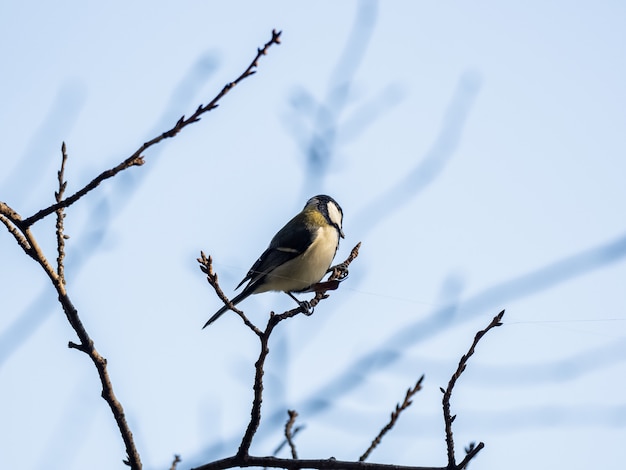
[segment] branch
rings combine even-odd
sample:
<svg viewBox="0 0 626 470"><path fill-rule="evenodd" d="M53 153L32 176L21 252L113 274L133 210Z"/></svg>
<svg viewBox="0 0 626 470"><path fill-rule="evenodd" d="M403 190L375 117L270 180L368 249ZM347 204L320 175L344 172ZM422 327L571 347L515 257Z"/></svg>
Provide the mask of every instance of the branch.
<svg viewBox="0 0 626 470"><path fill-rule="evenodd" d="M65 285L64 266L63 262L65 255L64 249L65 247L65 239L70 238L66 235L64 235L64 226L63 221L65 217L64 208L62 207L56 210L57 219L56 224L57 252L58 252L57 261L57 273L61 281ZM55 198L58 203L62 201L63 195L67 185L67 183L64 179L64 172L67 159L66 146L64 141L61 148L62 154L61 168L58 173L59 190L55 192Z"/></svg>
<svg viewBox="0 0 626 470"><path fill-rule="evenodd" d="M271 314L265 329L259 336L261 343L261 350L258 359L255 364L254 397L252 405L250 421L243 437L239 448L236 457L244 461L247 459L249 450L251 443L260 423L263 386L264 365L269 351L268 344L269 338L273 330L279 322L303 312L304 307L298 307L278 315ZM349 257L341 264L342 269L334 269L329 279L331 281L345 278L349 264L358 256L359 242L353 249ZM324 291L318 291L314 299L308 303L313 307L323 299L329 297Z"/></svg>
<svg viewBox="0 0 626 470"><path fill-rule="evenodd" d="M359 459L362 462L368 458L370 454L379 444L386 433L391 430L402 412L412 404L411 398L422 388L422 383L424 379L424 375L422 375L414 387L407 390L404 400L401 404L397 404L395 409L391 414L390 420L386 426L384 426L375 439L374 439L369 447Z"/></svg>
<svg viewBox="0 0 626 470"><path fill-rule="evenodd" d="M235 456L216 461L197 467L192 470L220 470L238 467L261 467L291 469L345 470L450 470L449 467L436 467L408 466L388 464L382 464L354 461L344 461L338 460L332 457L328 459L301 459L297 460L272 457L248 456Z"/></svg>
<svg viewBox="0 0 626 470"><path fill-rule="evenodd" d="M260 329L253 324L242 311L235 307L225 294L219 285L217 273L214 273L212 263L212 257L210 256L207 258L203 251L201 251L201 257L196 259L200 264L201 271L206 274L208 283L212 286L220 299L233 311L239 315L247 326L259 337L263 334Z"/></svg>
<svg viewBox="0 0 626 470"><path fill-rule="evenodd" d="M458 465L457 469L465 469L469 463L470 460L474 458L479 451L484 447L484 443L480 442L477 446L472 442L469 447L465 449L466 455L464 459Z"/></svg>
<svg viewBox="0 0 626 470"><path fill-rule="evenodd" d="M122 436L128 457L123 461L134 470L139 470L143 467L121 404L116 398L108 373L106 359L98 353L95 347L66 291L64 274L65 240L63 221L65 215L63 210L94 189L102 182L133 166L143 165L144 161L143 152L167 138L173 137L189 124L199 121L201 115L216 108L219 102L233 87L246 78L254 74L259 60L273 44L280 44L280 33L273 30L271 39L262 48L258 49L255 58L239 77L224 86L222 90L206 105L200 105L189 118L181 117L172 128L142 145L125 160L116 166L103 172L84 187L67 198L63 198L67 183L63 180L67 158L65 142L62 145L62 159L58 177L59 189L55 193L56 203L23 220L20 215L5 203L0 202L0 220L7 228L23 251L39 264L51 280L67 318L79 339L79 343L69 342L68 347L81 351L89 356L97 369L102 387L102 397L109 405ZM30 229L33 224L53 213L56 213L57 269L53 268L39 246ZM179 460L177 456L172 465L174 469Z"/></svg>
<svg viewBox="0 0 626 470"><path fill-rule="evenodd" d="M485 445L481 442L474 448L472 447L462 462L462 465L456 466L454 452L454 445L452 429L452 424L457 415L451 417L450 408L450 402L452 391L457 381L465 369L469 359L473 354L478 343L485 334L493 328L502 325L501 320L505 312L503 309L499 314L495 316L486 328L476 333L474 340L467 353L463 355L454 374L452 376L445 391L441 388L444 395L442 400L445 428L448 462L449 468L464 468L469 462Z"/></svg>
<svg viewBox="0 0 626 470"><path fill-rule="evenodd" d="M358 461L339 461L334 458L326 459L298 459L291 432L297 413L289 410L289 418L285 427L286 440L292 451L292 459L285 459L274 457L258 457L249 455L250 445L260 423L263 386L264 364L269 353L268 342L272 331L280 321L303 312L300 307L279 315L271 314L265 329L259 336L261 343L261 351L255 364L254 397L251 412L251 418L238 450L234 456L205 464L194 470L218 470L239 467L265 467L291 469L344 470L463 470L485 445L481 442L477 446L472 442L466 450L466 457L457 465L454 458L454 446L451 425L456 417L450 415L450 399L454 385L463 372L479 341L492 328L500 326L504 311L500 312L485 329L477 333L469 350L462 358L445 391L441 389L444 394L443 404L448 454L448 465L444 467L422 467L369 463L364 461L380 442L382 438L394 425L403 411L411 405L411 398L420 390L424 377L420 378L414 387L408 389L402 404L398 404L389 421ZM345 262L333 268L329 281L346 278L349 264L358 256L359 242ZM212 271L209 257L206 274L217 284L216 276ZM314 300L321 296L320 300L327 297L324 291L318 291Z"/></svg>
<svg viewBox="0 0 626 470"><path fill-rule="evenodd" d="M58 210L70 206L105 180L110 178L122 171L134 166L140 166L145 163L143 153L148 149L165 139L176 136L182 129L195 122L199 121L201 115L218 107L218 102L236 85L246 78L256 73L259 59L266 54L269 48L275 44L280 44L280 31L273 30L271 39L261 48L257 49L257 53L254 59L241 75L233 81L226 84L222 89L208 104L199 106L193 114L187 118L183 115L172 128L166 131L141 145L135 152L117 166L103 172L84 187L70 196L34 214L23 221L24 227L28 227Z"/></svg>
<svg viewBox="0 0 626 470"><path fill-rule="evenodd" d="M27 255L36 260L32 248L23 234L16 225L20 223L21 219L17 213L16 213L5 204L0 202L0 221L6 226L8 230L14 237L19 246L20 246ZM4 214L6 213L12 213L11 217ZM1 209L8 209L5 211Z"/></svg>

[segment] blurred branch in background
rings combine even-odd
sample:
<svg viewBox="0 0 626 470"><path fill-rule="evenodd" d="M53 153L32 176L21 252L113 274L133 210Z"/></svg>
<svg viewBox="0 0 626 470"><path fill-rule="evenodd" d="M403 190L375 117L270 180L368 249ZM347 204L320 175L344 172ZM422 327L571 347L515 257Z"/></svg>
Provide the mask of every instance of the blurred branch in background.
<svg viewBox="0 0 626 470"><path fill-rule="evenodd" d="M411 201L440 175L452 158L459 144L470 113L481 86L481 78L474 73L466 72L460 78L442 122L439 133L426 155L420 160L410 172L405 175L398 175L398 180L392 187L385 192L375 197L373 201L366 203L363 210L355 216L355 225L361 233L366 233L375 227L380 225L386 217L390 217Z"/></svg>
<svg viewBox="0 0 626 470"><path fill-rule="evenodd" d="M86 100L87 95L84 83L76 81L68 81L59 87L54 100L43 117L42 121L34 132L23 154L15 159L16 165L11 172L7 172L2 180L2 192L13 197L13 207L18 208L33 204L32 197L33 193L29 189L47 179L49 172L55 167L56 159L50 158L50 147L57 148L60 140L70 132L76 122ZM43 109L36 111L43 113Z"/></svg>
<svg viewBox="0 0 626 470"><path fill-rule="evenodd" d="M452 327L474 319L488 309L500 306L520 297L532 295L622 259L626 256L626 234L608 243L580 252L504 282L495 285L466 299L442 306L426 317L404 326L367 354L355 359L325 385L311 393L309 397L293 406L310 419L313 415L330 409L348 393L359 386L374 373L387 369L398 360L413 346L430 339ZM528 377L531 368L536 380L553 381L555 369L561 370L557 375L563 377L563 365L569 364L567 377L576 377L574 370L589 373L614 362L626 360L623 348L624 341L617 341L611 346L598 349L581 362L579 356L547 364L524 366L509 365L501 383L516 386L517 380L508 381L507 377ZM274 414L269 421L274 425L280 422L279 412Z"/></svg>
<svg viewBox="0 0 626 470"><path fill-rule="evenodd" d="M72 235L71 251L72 255L66 262L71 275L77 277L85 264L93 256L97 254L112 224L113 217L122 210L155 166L151 165L138 172L121 174L111 182L116 188L112 191L101 191L82 201L90 207L86 212L88 218L84 225L85 229L80 233ZM56 303L51 303L47 286L38 294L32 293L30 303L0 335L0 369L5 361L36 332L38 328L56 309ZM189 107L196 98L198 92L217 70L217 58L209 53L201 56L184 75L172 93L161 116L156 121L151 134L159 132L179 113L181 108ZM41 151L29 150L24 158L20 158L18 167L14 170L14 174L18 175L32 167L45 169L45 165L32 163L32 158L43 158L48 150ZM72 122L76 119L71 113L78 113L70 100L70 106L59 109L55 104L48 114L55 114L59 116L58 122ZM42 136L52 134L56 137L62 130L48 125L42 125L42 129L35 135L45 141L51 140ZM152 150L151 159L156 159L162 149L158 147ZM66 91L60 92L60 97L65 96ZM117 211L111 211L112 206Z"/></svg>
<svg viewBox="0 0 626 470"><path fill-rule="evenodd" d="M216 108L220 100L238 83L255 73L259 60L272 45L280 43L280 32L273 30L271 39L261 48L257 49L257 54L248 67L232 82L227 83L217 95L206 105L201 105L187 118L181 117L171 129L144 143L131 155L118 165L101 173L85 186L67 198L63 198L67 183L63 180L67 157L65 142L62 146L62 159L61 168L58 172L59 189L55 193L56 203L38 211L36 214L24 219L6 203L0 201L0 220L7 228L23 251L39 264L51 280L67 318L79 340L78 344L70 340L68 346L84 353L91 359L97 370L102 388L102 397L109 406L119 430L126 450L125 464L135 470L143 467L121 404L116 398L108 372L107 361L96 349L93 341L84 326L66 290L66 282L64 273L65 239L63 221L65 217L64 209L68 207L96 188L104 181L117 175L130 167L144 165L144 151L166 139L175 136L188 125L198 121L201 115ZM53 268L39 246L31 230L32 225L53 213L57 215L56 231L57 245L57 270Z"/></svg>
<svg viewBox="0 0 626 470"><path fill-rule="evenodd" d="M343 49L329 77L326 94L322 100L316 99L312 92L302 89L292 92L290 99L290 112L284 123L304 156L304 165L303 172L306 176L302 190L303 200L324 187L324 181L333 163L336 163L339 145L357 137L387 109L399 102L403 94L397 85L390 85L383 90L372 100L363 104L357 109L349 112L354 105L353 87L358 69L365 57L374 32L378 17L378 0L361 0L358 4L353 24Z"/></svg>
<svg viewBox="0 0 626 470"><path fill-rule="evenodd" d="M446 302L429 315L410 324L391 335L372 351L354 360L325 385L312 392L309 397L292 405L308 419L320 412L327 411L354 389L362 385L371 374L387 369L397 362L409 348L436 336L448 329L475 318L485 311L500 307L512 300L533 295L624 259L626 255L626 234L598 246L582 249L578 252L496 284L463 300L460 297L462 285L456 283L455 300ZM457 149L465 126L482 83L480 76L469 72L461 76L441 125L441 129L431 148L408 174L400 176L397 183L370 203L364 204L364 210L356 216L355 226L360 234L381 223L382 219L412 200L441 175ZM293 113L302 113L298 118L301 126L292 128L292 132L307 157L307 169L323 179L337 150L338 135L343 132L338 117L345 108L347 94L336 93L341 99L332 102L333 93L329 91L326 104L318 105L309 93L299 92L293 102ZM625 359L622 340L611 345L591 351L588 360L581 362L579 356L546 364L508 366L501 376L501 386L514 385L523 377L529 378L530 368L535 381L553 382L555 377L563 380L587 373ZM268 429L277 429L285 414L283 409L273 411L266 421ZM372 20L375 9L370 2L362 2L357 17ZM344 70L350 72L344 91L348 90L361 56L358 48L355 59ZM367 22L359 29L357 20L351 38L372 32L373 23ZM217 452L232 443L232 439L227 439L206 449L206 453ZM289 354L282 354L277 367L285 369ZM528 415L522 410L509 412L520 417ZM556 417L565 420L566 414L561 413ZM511 430L515 427L513 419L510 423ZM302 122L311 123L308 128ZM343 54L350 49L347 45ZM513 377L510 382L506 377Z"/></svg>

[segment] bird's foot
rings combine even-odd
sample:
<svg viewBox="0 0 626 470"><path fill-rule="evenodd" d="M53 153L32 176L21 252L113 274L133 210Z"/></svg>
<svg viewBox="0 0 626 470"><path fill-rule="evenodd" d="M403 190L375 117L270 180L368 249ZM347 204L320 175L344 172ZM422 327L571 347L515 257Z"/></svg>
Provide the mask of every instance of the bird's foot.
<svg viewBox="0 0 626 470"><path fill-rule="evenodd" d="M301 310L304 315L308 316L312 315L314 311L314 307L312 307L310 302L306 300L302 301L296 298L291 292L287 292L287 293L293 300L297 302Z"/></svg>
<svg viewBox="0 0 626 470"><path fill-rule="evenodd" d="M341 264L336 265L329 268L327 272L331 272L336 273L337 277L337 279L335 280L342 281L348 277L349 272L348 267L345 263L341 263Z"/></svg>
<svg viewBox="0 0 626 470"><path fill-rule="evenodd" d="M307 316L311 316L314 312L314 307L312 307L310 302L305 300L306 301L300 301L298 302L302 311L303 314Z"/></svg>

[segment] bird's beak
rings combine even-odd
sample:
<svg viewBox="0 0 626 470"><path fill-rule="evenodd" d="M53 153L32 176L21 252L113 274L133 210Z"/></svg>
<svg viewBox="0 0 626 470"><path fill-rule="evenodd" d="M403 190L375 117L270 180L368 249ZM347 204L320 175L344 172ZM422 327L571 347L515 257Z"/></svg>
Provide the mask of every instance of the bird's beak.
<svg viewBox="0 0 626 470"><path fill-rule="evenodd" d="M345 238L345 235L342 229L340 227L339 232L341 238Z"/></svg>

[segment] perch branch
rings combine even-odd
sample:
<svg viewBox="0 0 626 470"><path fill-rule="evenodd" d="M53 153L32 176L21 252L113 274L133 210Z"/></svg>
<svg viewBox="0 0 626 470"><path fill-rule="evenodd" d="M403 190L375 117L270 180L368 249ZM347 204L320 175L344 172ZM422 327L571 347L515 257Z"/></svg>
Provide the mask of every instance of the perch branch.
<svg viewBox="0 0 626 470"><path fill-rule="evenodd" d="M303 307L299 307L281 314L271 314L265 329L259 337L261 344L261 350L258 359L255 364L255 376L253 389L254 393L254 397L252 405L250 421L243 437L237 453L237 457L244 461L246 460L252 440L257 430L260 423L263 386L264 364L269 352L268 343L270 335L277 324L283 320L295 316L303 311ZM344 270L334 270L329 279L330 281L345 277L349 264L358 256L359 243L353 249L349 257L342 263ZM313 308L320 301L329 296L323 291L319 291L310 303Z"/></svg>

